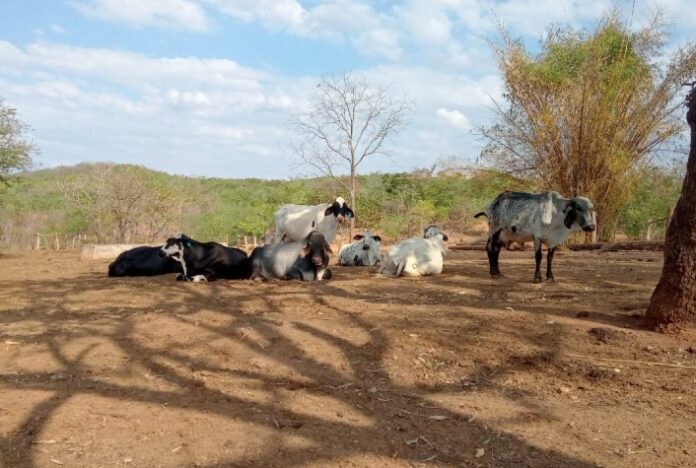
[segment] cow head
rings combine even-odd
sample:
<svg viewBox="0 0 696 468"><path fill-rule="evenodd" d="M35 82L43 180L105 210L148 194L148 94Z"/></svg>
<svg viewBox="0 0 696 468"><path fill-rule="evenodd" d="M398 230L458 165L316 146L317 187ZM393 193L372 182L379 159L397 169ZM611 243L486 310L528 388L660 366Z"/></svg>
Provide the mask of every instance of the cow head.
<svg viewBox="0 0 696 468"><path fill-rule="evenodd" d="M178 233L168 239L167 240L160 250L160 256L170 257L178 261L183 261L183 255L185 248L192 248L192 239L185 235L184 234Z"/></svg>
<svg viewBox="0 0 696 468"><path fill-rule="evenodd" d="M563 211L565 215L564 224L569 230L575 224L585 232L593 232L596 228L594 221L594 207L592 202L588 198L577 196L568 201Z"/></svg>
<svg viewBox="0 0 696 468"><path fill-rule="evenodd" d="M431 238L440 235L444 241L448 241L448 236L440 230L438 226L434 225L428 225L424 230L424 238Z"/></svg>
<svg viewBox="0 0 696 468"><path fill-rule="evenodd" d="M305 239L302 254L313 265L318 268L326 267L329 262L329 254L332 254L333 252L330 246L326 241L325 237L320 233L316 231L312 231Z"/></svg>
<svg viewBox="0 0 696 468"><path fill-rule="evenodd" d="M346 201L341 197L337 197L333 203L326 209L324 215L327 216L334 215L338 220L342 220L344 218L354 218L354 213L351 208L347 205Z"/></svg>
<svg viewBox="0 0 696 468"><path fill-rule="evenodd" d="M362 258L367 257L367 266L370 266L380 261L381 251L381 237L377 235L373 235L370 230L365 230L363 234L356 234L353 238L353 240L359 241L359 245L363 252Z"/></svg>

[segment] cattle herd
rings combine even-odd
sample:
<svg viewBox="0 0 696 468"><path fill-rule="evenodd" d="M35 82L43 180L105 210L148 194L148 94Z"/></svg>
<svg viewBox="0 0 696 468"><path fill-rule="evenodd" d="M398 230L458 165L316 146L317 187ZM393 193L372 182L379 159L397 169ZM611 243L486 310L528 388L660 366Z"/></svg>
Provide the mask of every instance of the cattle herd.
<svg viewBox="0 0 696 468"><path fill-rule="evenodd" d="M247 279L258 280L279 279L311 281L329 280L333 275L328 267L332 250L330 245L336 237L338 226L345 218L354 218L354 213L343 198L339 197L332 202L313 206L285 204L277 211L275 217L276 232L272 243L256 247L249 256L242 250L213 242L199 242L183 234L172 236L162 247L138 247L122 253L109 265L108 276L149 276L176 273L177 280L200 282L218 279ZM520 243L532 241L534 245L536 266L534 280L541 281L542 242L548 246L546 280L553 281L552 263L555 250L573 232L592 232L595 228L593 203L585 197L564 198L558 192L530 193L505 191L496 197L485 210L475 215L488 217L489 231L486 247L491 276L500 276L499 255L502 247L514 241ZM379 266L378 273L388 277L437 275L443 271L447 235L436 225L429 225L424 230L424 236L402 240L381 254L381 238L368 229L354 237L354 242L342 247L338 254L338 265L353 266Z"/></svg>

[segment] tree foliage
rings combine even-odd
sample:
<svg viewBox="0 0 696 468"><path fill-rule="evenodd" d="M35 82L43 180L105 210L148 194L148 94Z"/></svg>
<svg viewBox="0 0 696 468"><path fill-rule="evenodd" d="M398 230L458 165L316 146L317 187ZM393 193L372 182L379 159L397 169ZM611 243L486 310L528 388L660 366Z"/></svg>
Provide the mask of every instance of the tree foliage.
<svg viewBox="0 0 696 468"><path fill-rule="evenodd" d="M333 185L328 177L280 181L252 179L195 178L174 176L139 168L147 188L145 198L152 201L141 214L170 221L150 229L136 215L129 238L134 242L159 241L176 232L185 232L197 239L234 242L239 235L261 236L273 226L273 213L284 203L311 204L323 203L335 196ZM518 178L496 171L473 171L447 164L410 173L360 175L357 180L361 189L357 228L370 228L390 242L418 234L426 224L439 223L451 232L467 232L482 224L473 217L503 190L536 190L540 188L533 180ZM0 194L0 245L30 246L36 233L65 235L88 234L92 243L96 238L95 221L104 219L101 242L117 242L121 236L111 215L100 218L93 214L98 206L103 210L108 204L82 204L74 200L96 200L86 196L108 191L98 187L103 172L133 168L133 166L83 165L30 172ZM642 179L634 195L621 211L619 227L635 238L643 234L648 220L664 216L663 210L677 202L682 177L665 168L652 168ZM165 200L174 197L175 216L168 215L158 200ZM112 182L125 179L118 175ZM153 239L152 234L158 231L159 235Z"/></svg>
<svg viewBox="0 0 696 468"><path fill-rule="evenodd" d="M30 166L32 162L31 155L36 151L36 147L33 143L29 141L27 134L29 127L18 118L16 109L5 105L0 98L0 185L8 183L12 174L18 171L26 169Z"/></svg>
<svg viewBox="0 0 696 468"><path fill-rule="evenodd" d="M614 11L603 17L593 32L564 28L551 31L543 39L540 52L534 56L503 30L501 42L495 49L505 85L507 105L496 104L498 123L481 130L487 142L482 155L498 168L538 180L543 187L556 190L567 195L580 194L591 197L599 213L600 238L613 238L621 209L629 200L649 158L683 129L683 123L678 119L680 104L674 100L683 81L696 71L696 48L692 45L678 50L666 63L662 53L666 33L659 18L637 31L631 31Z"/></svg>
<svg viewBox="0 0 696 468"><path fill-rule="evenodd" d="M140 166L98 166L86 174L66 179L59 186L65 200L91 233L101 242L112 240L119 242L131 242L135 239L143 239L151 242L160 237L165 229L170 228L183 212L185 201L183 197L150 171Z"/></svg>

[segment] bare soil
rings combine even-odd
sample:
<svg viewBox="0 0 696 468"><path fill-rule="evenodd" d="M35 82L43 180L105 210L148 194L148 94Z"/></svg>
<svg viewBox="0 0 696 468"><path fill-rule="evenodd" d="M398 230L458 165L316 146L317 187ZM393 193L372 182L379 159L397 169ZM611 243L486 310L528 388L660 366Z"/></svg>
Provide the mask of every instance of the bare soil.
<svg viewBox="0 0 696 468"><path fill-rule="evenodd" d="M533 284L533 254L528 252L502 252L501 265L505 278L490 279L484 252L450 252L442 276L416 279L383 279L367 268L334 268L335 280L320 283L223 281L207 284L179 283L173 277L113 279L105 276L107 261L81 261L76 253L5 253L0 259L0 465L14 467L338 466L394 467L399 466L693 466L696 462L696 333L689 329L673 337L641 329L641 317L660 273L662 254L658 252L560 252L556 258L557 284Z"/></svg>

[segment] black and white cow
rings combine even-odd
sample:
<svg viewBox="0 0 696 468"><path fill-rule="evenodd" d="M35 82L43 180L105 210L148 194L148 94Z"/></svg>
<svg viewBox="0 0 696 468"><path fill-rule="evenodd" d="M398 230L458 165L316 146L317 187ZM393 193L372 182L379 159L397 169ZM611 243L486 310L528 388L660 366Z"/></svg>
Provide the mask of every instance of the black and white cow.
<svg viewBox="0 0 696 468"><path fill-rule="evenodd" d="M329 256L332 252L331 248L322 233L314 231L305 237L304 241L267 245L255 248L250 257L252 266L252 273L251 278L255 280L266 279L299 279L305 281L318 281L331 279L332 274L328 268Z"/></svg>
<svg viewBox="0 0 696 468"><path fill-rule="evenodd" d="M251 274L250 261L246 253L240 249L227 247L215 242L198 242L181 233L169 238L160 251L160 255L171 258L180 263L183 271L176 279L197 282L214 280L218 278L229 279L248 279Z"/></svg>
<svg viewBox="0 0 696 468"><path fill-rule="evenodd" d="M287 204L280 207L275 215L276 234L275 243L303 241L310 232L315 231L322 233L328 243L332 243L336 236L338 225L345 218L354 218L354 213L342 197L338 197L331 203L326 203L314 206Z"/></svg>
<svg viewBox="0 0 696 468"><path fill-rule="evenodd" d="M342 247L339 252L338 264L348 266L372 266L381 261L381 237L377 235L373 235L369 229L362 234L356 234L353 239L356 241Z"/></svg>
<svg viewBox="0 0 696 468"><path fill-rule="evenodd" d="M534 278L539 283L542 279L540 266L542 258L541 246L543 241L548 246L547 263L547 280L553 282L552 262L556 247L567 240L570 233L582 231L591 232L595 230L594 217L594 207L591 201L584 197L564 198L558 192L552 191L541 193L512 192L507 191L502 193L490 204L485 212L478 213L474 217L487 216L489 225L489 235L486 247L491 275L500 275L499 258L501 247L510 241L520 242L533 241L534 245L536 266Z"/></svg>
<svg viewBox="0 0 696 468"><path fill-rule="evenodd" d="M160 254L161 247L140 246L123 252L108 266L108 277L114 277L137 276L151 276L162 275L172 273L182 273L183 271L180 263L172 258L162 257Z"/></svg>

